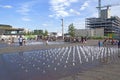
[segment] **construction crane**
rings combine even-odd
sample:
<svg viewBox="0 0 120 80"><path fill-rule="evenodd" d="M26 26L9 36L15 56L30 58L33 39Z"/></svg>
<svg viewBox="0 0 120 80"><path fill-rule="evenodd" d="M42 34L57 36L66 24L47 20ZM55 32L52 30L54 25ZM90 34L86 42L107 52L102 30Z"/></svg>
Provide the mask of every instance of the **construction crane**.
<svg viewBox="0 0 120 80"><path fill-rule="evenodd" d="M98 10L98 16L101 17L101 0L98 0L98 8L97 6Z"/></svg>
<svg viewBox="0 0 120 80"><path fill-rule="evenodd" d="M106 8L109 9L109 7L115 6L119 6L120 4L113 4L109 5L101 6L100 9L102 8ZM98 6L97 8L99 8Z"/></svg>
<svg viewBox="0 0 120 80"><path fill-rule="evenodd" d="M101 12L102 8L106 8L108 11L110 7L115 6L120 6L120 4L114 4L101 6L101 0L98 0L98 7L95 8L98 8L98 14L100 19L101 15Z"/></svg>

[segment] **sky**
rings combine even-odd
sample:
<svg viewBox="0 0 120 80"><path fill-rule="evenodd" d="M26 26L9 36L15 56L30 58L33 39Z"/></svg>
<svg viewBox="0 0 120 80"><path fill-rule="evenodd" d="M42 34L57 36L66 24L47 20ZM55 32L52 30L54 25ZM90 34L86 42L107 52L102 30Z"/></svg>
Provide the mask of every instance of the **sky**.
<svg viewBox="0 0 120 80"><path fill-rule="evenodd" d="M0 0L0 24L5 24L13 26L15 28L25 28L31 30L40 29L44 30L48 30L48 32L60 32L62 31L62 27L61 26L62 22L61 19L63 19L64 25L64 32L67 32L68 30L68 26L72 23L73 23L76 29L84 29L85 27L85 19L87 18L94 17L98 17L98 11L96 7L98 6L98 0ZM110 8L111 10L111 16L119 16L120 18L120 5L116 5L116 4L120 3L120 0L100 0L102 1L102 5L114 5Z"/></svg>

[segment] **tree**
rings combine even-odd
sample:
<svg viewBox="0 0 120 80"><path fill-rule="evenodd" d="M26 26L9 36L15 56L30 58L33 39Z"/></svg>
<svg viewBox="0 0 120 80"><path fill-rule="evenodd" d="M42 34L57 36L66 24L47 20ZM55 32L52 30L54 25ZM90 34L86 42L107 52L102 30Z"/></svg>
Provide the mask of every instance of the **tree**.
<svg viewBox="0 0 120 80"><path fill-rule="evenodd" d="M48 36L48 31L46 30L45 29L44 36Z"/></svg>
<svg viewBox="0 0 120 80"><path fill-rule="evenodd" d="M37 35L43 35L43 30L34 30L34 34Z"/></svg>
<svg viewBox="0 0 120 80"><path fill-rule="evenodd" d="M35 33L32 31L30 31L25 34L27 35L33 35Z"/></svg>
<svg viewBox="0 0 120 80"><path fill-rule="evenodd" d="M68 33L71 37L75 37L75 28L73 24L73 23L69 25L68 28Z"/></svg>

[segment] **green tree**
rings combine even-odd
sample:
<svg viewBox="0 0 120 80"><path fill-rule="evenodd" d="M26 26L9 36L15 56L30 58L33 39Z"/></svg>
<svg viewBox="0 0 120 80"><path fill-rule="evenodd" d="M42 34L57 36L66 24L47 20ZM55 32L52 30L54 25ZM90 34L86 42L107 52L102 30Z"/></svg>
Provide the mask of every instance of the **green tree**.
<svg viewBox="0 0 120 80"><path fill-rule="evenodd" d="M46 30L45 29L44 36L48 36L48 31Z"/></svg>
<svg viewBox="0 0 120 80"><path fill-rule="evenodd" d="M69 25L68 28L68 33L71 37L75 37L75 28L73 24L73 23Z"/></svg>
<svg viewBox="0 0 120 80"><path fill-rule="evenodd" d="M26 35L31 35L35 34L31 31L29 32L27 32Z"/></svg>
<svg viewBox="0 0 120 80"><path fill-rule="evenodd" d="M43 30L34 30L34 34L37 35L43 35Z"/></svg>

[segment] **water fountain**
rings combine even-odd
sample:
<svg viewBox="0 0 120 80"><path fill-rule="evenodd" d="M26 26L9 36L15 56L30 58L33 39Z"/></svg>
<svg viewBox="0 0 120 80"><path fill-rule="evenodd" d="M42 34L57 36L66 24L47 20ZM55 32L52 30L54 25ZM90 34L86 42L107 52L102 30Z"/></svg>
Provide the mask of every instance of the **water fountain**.
<svg viewBox="0 0 120 80"><path fill-rule="evenodd" d="M18 77L19 79L20 74L26 74L24 73L25 71L27 75L35 76L38 75L37 77L40 79L39 74L45 74L43 77L42 75L42 79L45 79L46 75L50 75L49 76L51 75L55 77L56 76L62 77L62 73L64 73L64 75L69 75L74 74L87 68L93 67L100 64L99 63L100 59L108 59L105 57L110 57L116 55L117 53L117 49L115 48L102 47L100 48L96 46L82 46L76 45L78 46L72 46L57 48L50 49L44 50L28 51L20 53L21 52L8 54L3 54L3 57L5 61L8 66L8 69L10 69L10 71L14 71L17 72L19 70L18 74L16 74ZM113 59L112 57L111 59Z"/></svg>

